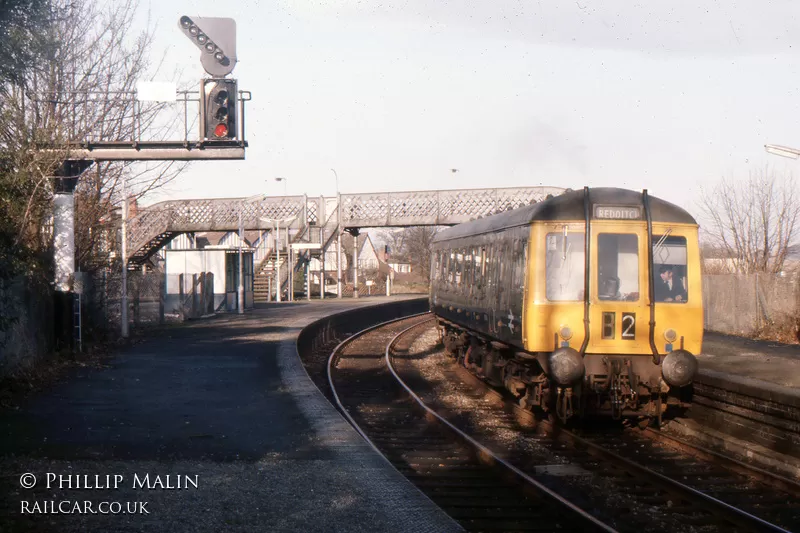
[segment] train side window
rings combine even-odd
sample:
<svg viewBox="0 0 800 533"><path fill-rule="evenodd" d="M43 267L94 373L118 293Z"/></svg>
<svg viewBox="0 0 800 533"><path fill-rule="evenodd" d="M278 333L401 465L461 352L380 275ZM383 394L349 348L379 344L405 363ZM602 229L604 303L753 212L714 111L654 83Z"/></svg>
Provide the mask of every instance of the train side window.
<svg viewBox="0 0 800 533"><path fill-rule="evenodd" d="M464 258L464 293L469 295L472 282L472 257L469 249L466 248Z"/></svg>
<svg viewBox="0 0 800 533"><path fill-rule="evenodd" d="M567 233L566 237L562 232L546 234L546 255L545 259L546 297L548 301L583 301L585 262L585 233Z"/></svg>
<svg viewBox="0 0 800 533"><path fill-rule="evenodd" d="M448 258L448 283L452 284L455 280L455 271L456 267L455 256L455 252L451 251Z"/></svg>
<svg viewBox="0 0 800 533"><path fill-rule="evenodd" d="M652 239L653 245L653 272L655 295L656 302L682 303L688 302L687 240L683 236L671 236L668 230L665 235L653 235Z"/></svg>
<svg viewBox="0 0 800 533"><path fill-rule="evenodd" d="M597 276L598 296L600 300L627 301L639 301L639 269L638 236L633 234L600 233L597 239L597 247L598 269Z"/></svg>
<svg viewBox="0 0 800 533"><path fill-rule="evenodd" d="M469 266L470 274L468 279L469 287L468 293L470 297L474 296L475 292L475 287L477 280L476 255L476 251L474 247L469 250Z"/></svg>
<svg viewBox="0 0 800 533"><path fill-rule="evenodd" d="M525 260L527 256L527 241L521 240L515 242L514 268L513 283L513 287L515 291L517 290L522 291L525 283L524 275L525 269Z"/></svg>
<svg viewBox="0 0 800 533"><path fill-rule="evenodd" d="M513 242L509 237L508 233L505 234L500 248L501 252L499 257L500 263L500 279L498 285L498 291L500 294L500 307L503 311L509 309L513 279L513 252L514 254Z"/></svg>
<svg viewBox="0 0 800 533"><path fill-rule="evenodd" d="M463 255L460 250L457 250L455 256L455 285L460 288L461 283L463 267Z"/></svg>

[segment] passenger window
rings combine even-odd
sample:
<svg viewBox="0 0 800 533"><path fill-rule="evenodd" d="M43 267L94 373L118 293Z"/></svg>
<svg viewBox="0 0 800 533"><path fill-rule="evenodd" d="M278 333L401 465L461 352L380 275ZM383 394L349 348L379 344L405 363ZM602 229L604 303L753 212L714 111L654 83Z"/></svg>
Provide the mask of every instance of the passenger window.
<svg viewBox="0 0 800 533"><path fill-rule="evenodd" d="M653 268L655 302L686 303L688 299L687 254L687 242L685 237L670 236L669 231L664 235L653 235Z"/></svg>
<svg viewBox="0 0 800 533"><path fill-rule="evenodd" d="M514 268L513 285L513 289L520 292L523 290L525 283L524 275L525 271L527 252L527 241L521 241L519 240L515 242Z"/></svg>
<svg viewBox="0 0 800 533"><path fill-rule="evenodd" d="M455 277L456 264L455 259L455 254L451 251L448 258L448 283L454 283Z"/></svg>
<svg viewBox="0 0 800 533"><path fill-rule="evenodd" d="M597 281L598 285L598 296L600 300L625 301L639 301L639 271L638 238L636 234L598 234L598 248L597 252L598 264Z"/></svg>
<svg viewBox="0 0 800 533"><path fill-rule="evenodd" d="M469 294L469 289L472 284L472 257L469 253L469 250L464 250L464 294Z"/></svg>
<svg viewBox="0 0 800 533"><path fill-rule="evenodd" d="M546 234L546 255L545 259L546 277L546 298L550 301L583 301L585 262L585 240L584 233L567 233L566 238L563 232Z"/></svg>

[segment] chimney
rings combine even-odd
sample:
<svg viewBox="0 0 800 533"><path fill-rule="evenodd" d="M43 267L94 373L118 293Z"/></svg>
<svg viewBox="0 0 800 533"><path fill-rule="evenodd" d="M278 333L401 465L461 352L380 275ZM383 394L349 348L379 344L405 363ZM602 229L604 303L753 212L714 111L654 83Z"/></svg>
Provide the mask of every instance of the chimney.
<svg viewBox="0 0 800 533"><path fill-rule="evenodd" d="M138 202L135 196L131 195L128 199L128 219L132 218L136 216L138 212Z"/></svg>

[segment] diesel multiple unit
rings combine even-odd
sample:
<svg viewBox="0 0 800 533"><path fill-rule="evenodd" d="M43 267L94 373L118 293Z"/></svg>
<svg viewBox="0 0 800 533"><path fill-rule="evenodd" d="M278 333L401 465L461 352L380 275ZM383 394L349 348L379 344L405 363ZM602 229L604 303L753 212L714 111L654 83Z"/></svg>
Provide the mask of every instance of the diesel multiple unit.
<svg viewBox="0 0 800 533"><path fill-rule="evenodd" d="M438 234L433 245L430 306L437 318L445 347L464 365L488 380L511 391L524 407L554 410L563 421L576 414L653 417L659 421L668 404L686 403L704 336L698 224L685 210L647 194L618 188L587 188L566 192L539 203L455 226Z"/></svg>

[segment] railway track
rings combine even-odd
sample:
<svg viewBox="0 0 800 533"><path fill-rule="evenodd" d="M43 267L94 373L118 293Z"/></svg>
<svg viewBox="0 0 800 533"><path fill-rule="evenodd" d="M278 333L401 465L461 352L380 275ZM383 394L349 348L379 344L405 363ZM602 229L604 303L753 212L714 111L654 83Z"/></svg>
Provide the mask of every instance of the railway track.
<svg viewBox="0 0 800 533"><path fill-rule="evenodd" d="M797 484L651 430L644 431L616 428L583 428L580 433L555 426L517 407L455 362L444 365L437 384L432 386L420 376L419 365L423 355L407 349L432 323L421 316L364 330L339 345L329 357L328 386L339 407L364 437L399 470L468 530L582 529L634 531L787 531L800 526L800 489ZM442 400L441 387L449 387L457 396L470 400L458 405ZM490 430L481 421L493 419Z"/></svg>
<svg viewBox="0 0 800 533"><path fill-rule="evenodd" d="M623 486L630 485L636 488L631 494L638 505L666 508L683 523L701 530L788 531L800 528L800 485L792 481L669 436L655 430L641 431L631 428L586 427L579 433L553 424L547 420L537 420L534 414L513 404L501 393L489 387L464 368L453 363L453 377L468 385L462 389L465 394L474 394L477 388L497 401L494 408L483 408L483 416L493 410L508 421L508 411L514 412L514 419L527 429L520 432L546 449L555 450L573 465L612 480ZM531 461L529 454L517 454L514 461ZM470 423L464 413L452 413L456 417L463 416L465 425Z"/></svg>
<svg viewBox="0 0 800 533"><path fill-rule="evenodd" d="M385 363L395 350L403 350L403 336L429 322L430 318L422 318L417 324L390 324L364 331L343 343L331 354L328 367L330 387L337 405L363 437L396 468L468 531L551 531L555 530L586 531L615 531L613 529L512 466L453 426L439 420L429 411L420 411L412 393L401 386L394 371Z"/></svg>

